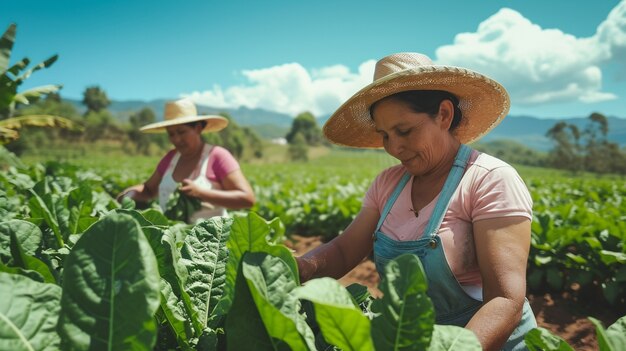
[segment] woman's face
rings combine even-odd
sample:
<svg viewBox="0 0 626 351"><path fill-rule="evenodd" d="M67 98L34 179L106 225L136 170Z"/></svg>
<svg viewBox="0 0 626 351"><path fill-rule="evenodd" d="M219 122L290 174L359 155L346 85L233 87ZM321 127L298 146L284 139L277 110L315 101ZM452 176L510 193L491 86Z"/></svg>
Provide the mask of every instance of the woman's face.
<svg viewBox="0 0 626 351"><path fill-rule="evenodd" d="M202 140L200 136L201 131L199 126L192 127L187 125L176 125L174 126L166 127L167 133L170 141L174 146L178 152L179 152L183 155L187 154L191 154L197 151L197 147L202 144Z"/></svg>
<svg viewBox="0 0 626 351"><path fill-rule="evenodd" d="M444 156L448 154L449 141L451 136L448 130L451 118L442 117L445 101L441 103L438 115L434 118L427 114L414 112L405 102L392 98L388 98L378 102L372 112L377 132L382 136L384 147L387 153L401 161L408 171L412 174L418 176L429 174L441 163Z"/></svg>

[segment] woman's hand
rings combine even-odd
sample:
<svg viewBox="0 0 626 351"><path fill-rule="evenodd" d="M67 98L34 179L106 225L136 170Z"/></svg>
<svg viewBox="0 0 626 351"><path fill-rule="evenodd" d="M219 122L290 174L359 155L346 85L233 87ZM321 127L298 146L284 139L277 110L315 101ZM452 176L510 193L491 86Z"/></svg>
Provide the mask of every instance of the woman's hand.
<svg viewBox="0 0 626 351"><path fill-rule="evenodd" d="M116 202L117 200L120 204L124 198L127 197L131 198L131 199L135 200L139 192L141 192L142 185L136 185L128 188L123 191L116 197Z"/></svg>
<svg viewBox="0 0 626 351"><path fill-rule="evenodd" d="M202 192L207 190L204 189L200 186L189 179L185 179L180 183L182 184L179 188L180 192L188 196L201 199L203 194Z"/></svg>

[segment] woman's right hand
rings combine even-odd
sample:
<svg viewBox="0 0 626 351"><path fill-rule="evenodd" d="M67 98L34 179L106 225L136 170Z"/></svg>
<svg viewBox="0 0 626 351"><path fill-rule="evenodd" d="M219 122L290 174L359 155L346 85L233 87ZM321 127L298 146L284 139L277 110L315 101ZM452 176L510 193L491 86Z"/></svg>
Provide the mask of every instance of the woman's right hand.
<svg viewBox="0 0 626 351"><path fill-rule="evenodd" d="M129 198L134 200L136 195L138 194L138 191L133 187L129 188L128 188L123 191L116 197L116 202L117 200L120 204L122 202L125 197L129 197Z"/></svg>

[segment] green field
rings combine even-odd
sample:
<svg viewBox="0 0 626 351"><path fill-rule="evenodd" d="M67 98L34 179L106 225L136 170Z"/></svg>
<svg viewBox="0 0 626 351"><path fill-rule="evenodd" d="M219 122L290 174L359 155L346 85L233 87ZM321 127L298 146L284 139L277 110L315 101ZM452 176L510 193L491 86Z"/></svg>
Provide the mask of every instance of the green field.
<svg viewBox="0 0 626 351"><path fill-rule="evenodd" d="M64 321L47 336L80 347L82 341L73 337L80 316L100 313L92 293L78 298L79 302L66 301L71 291L82 291L81 286L104 286L119 271L139 272L156 260L163 284L169 284L159 300L159 275L153 275L150 287L136 280L127 284L141 284L142 298L129 294L118 297L128 306L161 306L138 315L143 319L110 340L109 345L128 342L152 345L154 339L136 339L147 332L158 340L155 349L199 347L200 338L210 338L213 350L225 338L233 345L247 347L269 335L238 337L240 325L233 320L255 320L255 304L271 303L263 292L279 273L291 288L275 288L282 301L292 301L298 275L291 253L280 244L286 235L319 236L326 241L340 234L360 209L362 198L376 174L397 162L382 151L362 151L319 147L311 150L309 162L286 162L286 148L274 146L270 157L241 164L255 191L257 202L251 211L236 211L231 236L229 223L193 227L165 218L158 209L134 210L132 202L119 205L113 197L125 187L145 180L153 171L160 157L130 156L118 149L100 145L88 151L48 150L47 154L23 155L21 167L5 167L0 172L0 237L3 241L0 270L9 274L0 274L1 284L10 289L39 289L49 302L61 298L59 303L64 309L45 318L54 318L58 313ZM585 299L602 300L626 314L626 182L624 176L598 176L591 174L575 174L551 169L515 166L530 189L534 204L531 250L528 262L528 285L531 292L565 292ZM361 323L364 331L370 323L350 301L350 295L334 281L315 282L315 291L296 293L322 304L314 308L332 308L322 302L331 291L345 303L342 315L350 311L352 323ZM30 301L31 318L43 319L48 308L41 301ZM296 348L314 349L309 331L304 332L304 345L296 342L298 333L288 337ZM225 278L215 292L205 276L214 276L219 268ZM378 339L372 329L372 340L351 335L347 342L363 342L367 350ZM448 339L461 331L452 328L433 334L432 338ZM122 325L126 321L113 314L100 317L112 324ZM247 297L236 295L244 288L233 283L248 280L249 290ZM81 338L103 330L99 327L84 327ZM419 269L417 262L400 262L399 269ZM222 297L219 303L202 300L205 293ZM433 322L423 321L425 328L414 331L428 334ZM204 276L204 283L187 281L188 274L195 277ZM222 257L208 272L205 262ZM237 251L242 247L263 254L251 255ZM114 240L119 250L108 250L107 240ZM112 268L118 254L130 255ZM292 318L305 318L295 311L284 312ZM247 273L236 270L239 262L248 268ZM292 329L287 321L277 333ZM246 327L264 331L262 323ZM226 246L235 257L227 260ZM186 283L202 286L199 292ZM400 301L379 301L397 306ZM468 345L474 342L470 335L465 335ZM198 314L211 317L198 321ZM263 271L266 266L276 267L271 271ZM259 306L259 313L270 311ZM84 272L73 269L85 266ZM157 329L146 325L157 323ZM287 318L275 315L266 318Z"/></svg>

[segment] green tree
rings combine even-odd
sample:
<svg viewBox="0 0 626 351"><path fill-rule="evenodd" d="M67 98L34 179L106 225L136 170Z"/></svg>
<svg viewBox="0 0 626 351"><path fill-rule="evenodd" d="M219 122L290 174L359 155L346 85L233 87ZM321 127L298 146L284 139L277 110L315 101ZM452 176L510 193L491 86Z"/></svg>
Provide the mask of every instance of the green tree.
<svg viewBox="0 0 626 351"><path fill-rule="evenodd" d="M252 155L252 157L260 158L263 154L263 145L261 139L255 131L249 128L240 126L228 113L221 113L219 114L229 120L229 126L217 133L211 133L204 136L206 142L210 144L219 145L230 151L236 158L240 159L244 157L244 155Z"/></svg>
<svg viewBox="0 0 626 351"><path fill-rule="evenodd" d="M571 170L575 172L581 170L583 167L582 161L583 161L580 150L580 140L581 134L579 130L575 125L564 122L559 122L547 132L547 136L555 142L555 146L549 155L549 163L556 168Z"/></svg>
<svg viewBox="0 0 626 351"><path fill-rule="evenodd" d="M51 115L60 116L76 122L81 122L81 116L79 112L73 104L63 100L58 93L52 93L47 95L45 99L41 99L35 103L27 106L22 106L15 111L15 116L36 115Z"/></svg>
<svg viewBox="0 0 626 351"><path fill-rule="evenodd" d="M27 127L28 133L22 133L19 139L7 145L10 150L17 154L27 151L31 151L35 152L39 149L43 149L53 147L61 143L79 141L83 135L82 127L78 129L78 126L84 123L79 112L73 104L62 100L58 93L52 93L41 99L33 104L27 105L19 105L15 112L15 117L41 116L39 115L59 116L67 119L73 122L77 128L69 129L63 128L46 128L38 130L32 130Z"/></svg>
<svg viewBox="0 0 626 351"><path fill-rule="evenodd" d="M558 123L546 133L555 143L555 148L549 153L549 164L556 168L567 169L575 171L582 170L598 173L614 173L623 174L626 169L626 153L620 149L618 144L607 141L609 129L608 119L600 113L592 113L588 119L588 123L582 133L578 129L575 125L562 122Z"/></svg>
<svg viewBox="0 0 626 351"><path fill-rule="evenodd" d="M85 137L90 143L101 139L123 141L126 135L122 128L117 124L114 118L108 110L102 110L98 112L92 111L85 116Z"/></svg>
<svg viewBox="0 0 626 351"><path fill-rule="evenodd" d="M92 112L99 112L102 110L107 108L111 103L105 91L98 86L92 86L85 89L83 94L83 98L82 102L87 108L85 116Z"/></svg>
<svg viewBox="0 0 626 351"><path fill-rule="evenodd" d="M609 154L610 144L607 139L608 129L608 119L603 115L598 113L594 113L589 116L589 121L584 131L584 135L586 139L585 152L585 169L593 172L602 173L610 172L611 166L611 159Z"/></svg>
<svg viewBox="0 0 626 351"><path fill-rule="evenodd" d="M317 122L315 118L310 112L305 112L298 115L294 120L292 124L291 129L286 136L286 138L289 143L293 143L296 135L299 133L304 137L306 143L313 146L321 144L323 140L321 129L318 127Z"/></svg>
<svg viewBox="0 0 626 351"><path fill-rule="evenodd" d="M292 142L289 144L288 153L291 161L308 161L308 145L306 139L302 133L296 133L293 137Z"/></svg>
<svg viewBox="0 0 626 351"><path fill-rule="evenodd" d="M543 167L546 166L546 161L547 153L538 151L530 148L524 144L517 141L509 140L493 140L495 141L484 142L472 144L472 147L478 150L499 158L509 163Z"/></svg>
<svg viewBox="0 0 626 351"><path fill-rule="evenodd" d="M57 60L58 55L53 56L29 69L30 59L24 58L11 66L9 65L16 34L16 25L11 23L0 39L0 144L4 144L19 137L18 130L26 126L57 127L73 128L76 126L70 121L61 117L49 115L28 115L13 117L17 104L28 105L36 101L41 97L59 90L62 85L45 85L18 92L18 87L36 71L49 67Z"/></svg>
<svg viewBox="0 0 626 351"><path fill-rule="evenodd" d="M254 158L263 158L263 144L262 140L259 136L255 131L248 127L243 127L243 131L249 146L251 153Z"/></svg>
<svg viewBox="0 0 626 351"><path fill-rule="evenodd" d="M138 112L130 116L129 120L131 128L128 132L129 139L135 144L136 151L145 155L149 155L151 140L150 136L146 134L139 131L139 128L147 124L155 122L156 118L154 111L148 107L142 109Z"/></svg>
<svg viewBox="0 0 626 351"><path fill-rule="evenodd" d="M211 140L206 140L210 143L220 145L228 150L238 159L242 157L245 146L245 136L241 128L228 113L221 113L219 114L229 120L228 126L217 133L208 134L206 138L218 139L211 142ZM219 135L219 139L215 137Z"/></svg>

